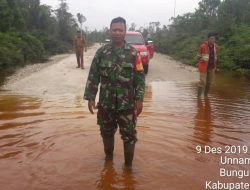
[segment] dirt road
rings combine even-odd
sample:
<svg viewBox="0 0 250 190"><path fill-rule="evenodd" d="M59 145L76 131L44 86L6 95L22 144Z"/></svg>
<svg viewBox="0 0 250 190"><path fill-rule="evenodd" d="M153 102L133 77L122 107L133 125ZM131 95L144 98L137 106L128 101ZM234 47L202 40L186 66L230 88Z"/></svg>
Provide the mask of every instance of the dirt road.
<svg viewBox="0 0 250 190"><path fill-rule="evenodd" d="M20 70L15 74L8 78L7 82L3 87L4 90L10 90L14 92L26 95L43 96L66 95L74 95L79 96L83 94L84 88L88 74L91 62L96 51L100 46L97 44L88 49L84 56L85 65L85 69L83 70L76 68L76 59L74 54L66 54L58 56L52 57L50 61L47 63L32 65L26 67ZM149 68L149 72L146 78L146 82L149 83L153 81L194 81L198 79L197 73L195 68L181 64L181 63L174 60L167 56L160 54L156 53L153 59L151 60Z"/></svg>

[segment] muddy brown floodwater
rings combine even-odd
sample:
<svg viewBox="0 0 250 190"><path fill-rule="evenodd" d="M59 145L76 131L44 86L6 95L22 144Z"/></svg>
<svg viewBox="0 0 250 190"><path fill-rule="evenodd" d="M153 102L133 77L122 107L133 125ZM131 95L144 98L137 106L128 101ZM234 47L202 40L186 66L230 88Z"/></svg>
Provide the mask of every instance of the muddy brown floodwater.
<svg viewBox="0 0 250 190"><path fill-rule="evenodd" d="M120 134L116 133L114 156L113 162L105 163L102 143L96 123L96 114L92 115L88 112L86 102L81 99L90 62L96 49L94 48L86 53L86 70L76 70L75 65L75 58L73 54L68 57L40 70L21 77L15 76L1 89L0 98L0 189L9 190L46 190L50 189L67 190L153 190L201 190L206 189L206 182L217 183L250 183L249 177L250 165L250 86L249 81L241 80L222 73L218 74L209 99L197 100L196 93L197 73L191 68L182 65L166 56L156 54L150 65L145 96L144 109L142 114L139 118L137 128L139 141L136 145L136 149L133 169L131 173L123 169L123 148ZM247 161L242 164L230 164L224 163L226 158L231 158ZM238 176L224 176L223 171L235 171Z"/></svg>

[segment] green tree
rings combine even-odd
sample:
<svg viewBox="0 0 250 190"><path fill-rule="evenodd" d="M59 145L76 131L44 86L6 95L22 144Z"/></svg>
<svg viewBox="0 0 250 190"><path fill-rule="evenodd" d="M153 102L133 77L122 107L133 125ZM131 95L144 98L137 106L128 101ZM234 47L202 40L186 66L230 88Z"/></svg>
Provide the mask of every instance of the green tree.
<svg viewBox="0 0 250 190"><path fill-rule="evenodd" d="M250 4L249 0L227 0L223 1L218 11L219 16L219 22L218 26L221 32L226 32L231 29L232 26L240 24L244 24L249 25L250 23Z"/></svg>
<svg viewBox="0 0 250 190"><path fill-rule="evenodd" d="M75 30L76 32L77 24L75 19L74 19L72 14L68 12L68 5L66 2L66 0L59 0L60 2L59 8L56 11L56 12L58 23L60 38L64 41L68 43L72 43L72 36L74 36Z"/></svg>
<svg viewBox="0 0 250 190"><path fill-rule="evenodd" d="M10 11L6 0L0 0L0 24L1 28L0 26L0 31L3 32L7 31L10 27Z"/></svg>
<svg viewBox="0 0 250 190"><path fill-rule="evenodd" d="M131 23L130 27L129 27L128 31L135 31L136 29L136 24L135 23Z"/></svg>
<svg viewBox="0 0 250 190"><path fill-rule="evenodd" d="M77 13L77 17L79 24L80 22L81 35L82 33L82 25L85 21L86 22L87 19L86 18L83 14L79 13Z"/></svg>
<svg viewBox="0 0 250 190"><path fill-rule="evenodd" d="M212 28L212 30L216 26L218 18L218 9L221 3L221 1L219 0L201 0L203 1L199 2L199 8L196 10L195 15L196 13L196 17L199 21L200 27L202 29Z"/></svg>

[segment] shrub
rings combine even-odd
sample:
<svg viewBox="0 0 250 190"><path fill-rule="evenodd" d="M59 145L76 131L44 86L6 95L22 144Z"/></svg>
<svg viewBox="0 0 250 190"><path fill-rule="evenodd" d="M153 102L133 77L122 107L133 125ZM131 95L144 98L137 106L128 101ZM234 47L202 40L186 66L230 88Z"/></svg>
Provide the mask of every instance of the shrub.
<svg viewBox="0 0 250 190"><path fill-rule="evenodd" d="M13 69L16 67L32 62L44 61L46 58L45 51L43 47L43 45L38 39L33 36L29 34L16 32L12 32L8 33L0 33L0 42L1 40L0 49L0 72L2 72L5 70Z"/></svg>

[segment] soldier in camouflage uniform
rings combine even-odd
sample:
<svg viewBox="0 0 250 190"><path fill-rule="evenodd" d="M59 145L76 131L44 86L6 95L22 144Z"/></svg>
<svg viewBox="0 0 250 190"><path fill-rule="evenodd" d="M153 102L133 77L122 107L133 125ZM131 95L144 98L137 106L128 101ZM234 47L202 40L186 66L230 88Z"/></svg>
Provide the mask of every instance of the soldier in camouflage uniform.
<svg viewBox="0 0 250 190"><path fill-rule="evenodd" d="M119 125L119 131L124 144L124 148L125 166L131 167L134 153L135 144L137 140L136 135L136 118L142 112L145 83L145 78L142 64L140 60L140 56L135 49L124 41L126 30L126 20L120 17L118 17L112 20L110 27L112 43L105 45L99 49L97 51L91 65L84 95L84 99L88 100L88 108L93 115L93 109L97 107L98 109L97 118L97 122L100 127L101 135L103 139L104 151L106 155L105 160L112 160L113 156L114 142L114 135ZM95 100L99 83L100 87L99 102L96 107Z"/></svg>

